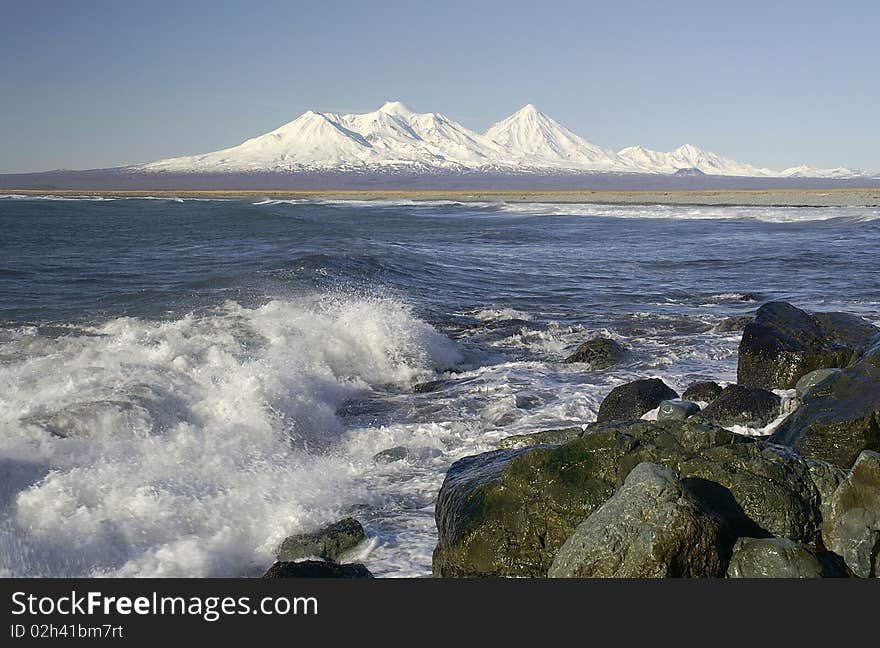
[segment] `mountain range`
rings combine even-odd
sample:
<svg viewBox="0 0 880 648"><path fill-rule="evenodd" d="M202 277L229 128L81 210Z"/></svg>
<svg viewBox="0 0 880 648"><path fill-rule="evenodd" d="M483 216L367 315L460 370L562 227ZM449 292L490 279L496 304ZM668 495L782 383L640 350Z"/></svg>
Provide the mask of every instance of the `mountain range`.
<svg viewBox="0 0 880 648"><path fill-rule="evenodd" d="M126 168L135 173L209 174L226 173L357 172L379 173L401 171L420 173L484 171L488 172L560 174L589 172L709 175L781 178L856 178L867 174L848 168L819 169L803 165L778 171L733 160L688 144L667 153L633 145L616 152L588 141L529 104L480 134L439 113L417 113L399 101L388 101L376 111L359 114L339 114L308 111L283 126L233 147L209 153L160 160Z"/></svg>

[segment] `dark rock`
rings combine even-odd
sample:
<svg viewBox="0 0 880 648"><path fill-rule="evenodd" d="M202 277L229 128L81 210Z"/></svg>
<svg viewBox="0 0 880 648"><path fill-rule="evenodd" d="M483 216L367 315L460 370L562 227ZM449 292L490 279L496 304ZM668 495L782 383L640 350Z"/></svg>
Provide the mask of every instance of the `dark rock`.
<svg viewBox="0 0 880 648"><path fill-rule="evenodd" d="M823 566L814 554L805 547L786 538L758 538L741 538L736 542L726 575L731 578L819 578L823 576Z"/></svg>
<svg viewBox="0 0 880 648"><path fill-rule="evenodd" d="M700 412L700 407L696 403L684 400L666 400L661 402L657 416L657 421L672 420L682 421Z"/></svg>
<svg viewBox="0 0 880 648"><path fill-rule="evenodd" d="M779 413L781 399L776 394L760 388L737 385L730 385L698 415L699 420L724 427L739 425L751 428L762 428L774 420Z"/></svg>
<svg viewBox="0 0 880 648"><path fill-rule="evenodd" d="M548 577L565 578L626 577L631 578L695 577L718 577L724 574L733 540L723 520L690 495L671 469L652 463L641 463L632 469L619 490L575 529L559 550L548 572Z"/></svg>
<svg viewBox="0 0 880 648"><path fill-rule="evenodd" d="M869 450L860 454L850 474L836 490L830 504L830 509L823 524L823 538L827 547L842 556L848 567L859 577L880 577L880 454Z"/></svg>
<svg viewBox="0 0 880 648"><path fill-rule="evenodd" d="M572 427L569 428L549 430L528 434L513 435L500 440L496 445L497 448L502 449L521 448L542 445L560 445L576 438L585 433L582 427Z"/></svg>
<svg viewBox="0 0 880 648"><path fill-rule="evenodd" d="M373 460L379 463L392 463L406 459L409 455L409 449L405 446L397 446L380 451L373 456Z"/></svg>
<svg viewBox="0 0 880 648"><path fill-rule="evenodd" d="M820 540L821 490L814 482L812 464L788 451L720 428L698 425L692 418L684 422L633 421L598 424L588 432L557 448L543 447L496 451L460 460L451 466L438 496L436 511L439 541L434 553L434 571L437 576L545 576L560 546L581 523L622 485L631 468L643 462L659 463L677 472L690 496L724 519L733 536L784 537L807 544ZM821 471L825 491L832 481Z"/></svg>
<svg viewBox="0 0 880 648"><path fill-rule="evenodd" d="M663 400L678 399L678 394L659 379L653 378L633 381L614 388L606 397L601 404L598 413L597 422L636 420L648 412L658 407Z"/></svg>
<svg viewBox="0 0 880 648"><path fill-rule="evenodd" d="M712 328L712 332L732 332L741 331L754 319L745 315L740 317L728 317L722 320Z"/></svg>
<svg viewBox="0 0 880 648"><path fill-rule="evenodd" d="M693 383L686 389L682 396L682 400L710 403L722 393L723 389L718 383L711 381L702 381Z"/></svg>
<svg viewBox="0 0 880 648"><path fill-rule="evenodd" d="M435 458L440 456L444 453L440 449L431 447L415 447L397 446L378 452L373 456L373 460L379 463L393 463L407 459L412 460L423 460Z"/></svg>
<svg viewBox="0 0 880 648"><path fill-rule="evenodd" d="M526 393L520 393L515 395L515 406L519 409L530 410L539 407L544 404L544 399L540 396L536 394Z"/></svg>
<svg viewBox="0 0 880 648"><path fill-rule="evenodd" d="M413 393L428 393L437 391L443 388L449 384L449 381L445 380L435 380L421 383L419 383L413 386Z"/></svg>
<svg viewBox="0 0 880 648"><path fill-rule="evenodd" d="M364 528L355 518L346 518L314 532L292 535L285 539L276 551L276 556L279 561L286 562L296 561L314 556L320 557L326 560L335 561L345 552L360 544L365 538Z"/></svg>
<svg viewBox="0 0 880 648"><path fill-rule="evenodd" d="M801 404L769 439L775 443L791 446L805 457L824 460L844 468L849 468L864 449L880 451L880 368L871 363L874 356L867 356L854 366L846 369L815 386L806 393Z"/></svg>
<svg viewBox="0 0 880 648"><path fill-rule="evenodd" d="M298 562L280 561L273 564L262 578L373 578L371 572L362 564L357 563L347 564L339 564L328 562L310 560Z"/></svg>
<svg viewBox="0 0 880 648"><path fill-rule="evenodd" d="M842 370L833 368L815 370L806 374L799 379L795 386L798 399L803 399L810 390L819 384L838 374Z"/></svg>
<svg viewBox="0 0 880 648"><path fill-rule="evenodd" d="M862 355L878 332L877 328L862 318L844 313L817 313L812 315L785 302L770 302L759 308L754 321L746 326L739 348L738 383L771 389L780 388L787 389L794 388L798 379L815 369L850 366Z"/></svg>
<svg viewBox="0 0 880 648"><path fill-rule="evenodd" d="M574 353L565 359L564 363L587 363L591 370L601 370L612 366L620 362L626 355L626 348L614 340L601 337L595 337L579 346Z"/></svg>

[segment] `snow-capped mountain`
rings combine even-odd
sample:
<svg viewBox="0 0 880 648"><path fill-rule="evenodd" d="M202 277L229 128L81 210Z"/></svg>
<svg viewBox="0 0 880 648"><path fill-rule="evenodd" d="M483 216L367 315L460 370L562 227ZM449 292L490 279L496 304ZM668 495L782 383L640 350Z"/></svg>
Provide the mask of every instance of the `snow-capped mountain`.
<svg viewBox="0 0 880 648"><path fill-rule="evenodd" d="M757 177L779 175L769 169L756 167L752 165L738 162L701 149L691 144L686 144L670 152L661 152L648 149L641 146L627 147L618 152L621 157L640 167L654 172L670 174L682 169L697 169L706 174L714 175L743 176Z"/></svg>
<svg viewBox="0 0 880 648"><path fill-rule="evenodd" d="M529 104L480 134L439 113L417 113L398 101L389 101L374 112L342 115L309 111L277 129L226 149L198 155L166 159L129 168L137 172L196 173L244 173L315 171L373 171L406 170L418 172L466 171L537 172L547 173L594 172L674 174L685 170L693 170L712 175L763 177L816 177L843 178L860 176L860 172L845 168L817 169L805 166L793 167L780 172L735 161L687 144L670 152L661 152L634 145L616 152L586 140Z"/></svg>
<svg viewBox="0 0 880 648"><path fill-rule="evenodd" d="M612 151L601 147L584 139L541 112L533 104L528 104L509 117L493 125L486 131L485 136L498 144L518 166L544 168L549 167L571 170L610 171L640 171L636 166Z"/></svg>
<svg viewBox="0 0 880 648"><path fill-rule="evenodd" d="M860 171L846 167L842 167L819 169L803 165L788 168L777 174L781 177L800 178L813 178L817 177L828 178L851 178L871 175Z"/></svg>

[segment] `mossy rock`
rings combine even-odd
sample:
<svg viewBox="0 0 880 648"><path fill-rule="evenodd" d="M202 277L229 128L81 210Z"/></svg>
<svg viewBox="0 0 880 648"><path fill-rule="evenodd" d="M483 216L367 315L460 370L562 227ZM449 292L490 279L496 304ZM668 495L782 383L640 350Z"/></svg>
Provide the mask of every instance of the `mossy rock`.
<svg viewBox="0 0 880 648"><path fill-rule="evenodd" d="M589 432L557 448L539 447L496 451L463 459L451 466L438 496L436 514L439 536L434 555L434 571L436 576L545 576L559 548L577 527L619 488L632 468L643 462L658 463L677 472L690 495L724 520L733 536L786 537L809 545L817 542L820 535L822 493L829 490L814 483L812 463L780 448L718 428L688 422L629 421L595 425Z"/></svg>
<svg viewBox="0 0 880 648"><path fill-rule="evenodd" d="M602 337L595 337L581 345L569 356L563 361L567 363L585 363L590 370L600 370L614 366L624 359L627 354L626 348L616 341Z"/></svg>
<svg viewBox="0 0 880 648"><path fill-rule="evenodd" d="M570 441L584 434L584 430L581 426L568 428L547 430L539 432L526 434L512 435L501 440L495 445L499 449L507 449L531 447L541 445L561 445Z"/></svg>
<svg viewBox="0 0 880 648"><path fill-rule="evenodd" d="M623 421L637 419L660 405L662 401L667 400L678 399L678 394L661 380L657 378L635 380L616 387L605 397L600 406L596 421L600 423L619 420Z"/></svg>
<svg viewBox="0 0 880 648"><path fill-rule="evenodd" d="M730 555L733 538L724 520L693 497L671 469L654 463L645 462L639 464L629 473L620 489L575 529L559 550L548 572L550 578L620 578L719 577L724 574Z"/></svg>
<svg viewBox="0 0 880 648"><path fill-rule="evenodd" d="M769 439L773 442L792 447L805 457L828 461L843 468L850 468L863 450L880 451L880 367L874 365L872 355L814 386L805 396L802 403Z"/></svg>
<svg viewBox="0 0 880 648"><path fill-rule="evenodd" d="M292 562L316 556L329 561L337 561L341 555L357 546L365 539L365 532L360 522L353 518L346 518L337 522L312 532L291 535L284 540L276 551L276 556L279 561Z"/></svg>
<svg viewBox="0 0 880 648"><path fill-rule="evenodd" d="M847 313L808 313L786 302L768 302L759 308L754 321L745 327L739 349L737 383L771 389L793 389L800 378L812 371L824 368L843 368L853 365L870 346L872 340L880 330L865 319Z"/></svg>

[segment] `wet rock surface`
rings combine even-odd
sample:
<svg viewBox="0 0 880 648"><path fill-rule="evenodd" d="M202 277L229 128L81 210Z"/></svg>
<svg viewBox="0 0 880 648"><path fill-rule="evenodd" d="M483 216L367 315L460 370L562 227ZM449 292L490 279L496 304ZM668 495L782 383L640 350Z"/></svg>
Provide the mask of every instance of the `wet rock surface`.
<svg viewBox="0 0 880 648"><path fill-rule="evenodd" d="M771 436L770 441L792 447L804 457L827 460L843 468L849 468L863 450L880 451L880 367L874 365L875 355L870 355L848 368L817 384L806 393L800 406Z"/></svg>
<svg viewBox="0 0 880 648"><path fill-rule="evenodd" d="M872 340L880 331L867 320L847 313L808 313L786 302L768 302L759 308L753 321L745 327L739 348L738 371L738 383L770 389L792 389L802 376L816 369L849 367L869 348Z"/></svg>
<svg viewBox="0 0 880 648"><path fill-rule="evenodd" d="M659 406L663 400L678 399L678 394L661 380L656 378L633 381L616 387L605 397L600 406L597 417L599 423L617 420L635 420Z"/></svg>
<svg viewBox="0 0 880 648"><path fill-rule="evenodd" d="M711 381L701 381L690 384L682 395L682 400L710 403L722 393L723 389L717 382Z"/></svg>
<svg viewBox="0 0 880 648"><path fill-rule="evenodd" d="M764 539L748 538L740 538L734 547L726 575L731 578L819 578L823 576L823 566L817 557L806 547L785 538L768 538Z"/></svg>
<svg viewBox="0 0 880 648"><path fill-rule="evenodd" d="M821 520L821 491L813 479L810 463L785 450L715 427L687 422L630 421L596 425L587 433L557 448L540 447L497 451L462 459L451 467L438 497L436 514L439 536L434 556L435 576L545 576L558 550L576 528L619 489L631 469L642 462L658 463L677 472L690 496L723 519L732 536L788 537L798 542L814 543L819 539Z"/></svg>
<svg viewBox="0 0 880 648"><path fill-rule="evenodd" d="M880 454L870 451L861 453L850 474L839 486L832 497L823 527L823 538L829 549L842 556L848 567L859 577L880 577Z"/></svg>
<svg viewBox="0 0 880 648"><path fill-rule="evenodd" d="M595 337L579 346L574 352L563 361L567 363L585 363L590 370L600 370L616 365L624 359L627 353L626 348L616 341L602 337Z"/></svg>
<svg viewBox="0 0 880 648"><path fill-rule="evenodd" d="M357 546L365 539L365 532L360 522L353 518L346 518L313 532L291 535L284 540L276 551L276 556L279 561L291 562L315 556L330 561L337 561L341 555Z"/></svg>
<svg viewBox="0 0 880 648"><path fill-rule="evenodd" d="M554 578L587 578L610 577L649 578L674 577L717 577L724 574L732 540L723 520L688 493L673 470L648 462L637 465L627 476L622 487L607 501L576 528L559 550L548 572L548 576Z"/></svg>
<svg viewBox="0 0 880 648"><path fill-rule="evenodd" d="M718 397L699 413L698 418L707 423L727 427L738 425L750 428L761 428L766 426L778 416L781 398L772 392L756 387L751 387L739 385L728 385Z"/></svg>

